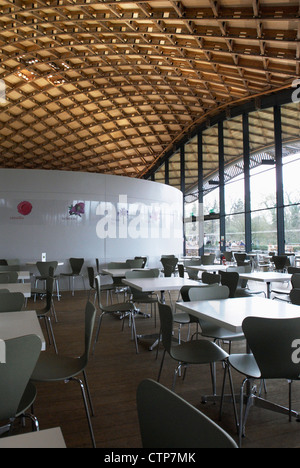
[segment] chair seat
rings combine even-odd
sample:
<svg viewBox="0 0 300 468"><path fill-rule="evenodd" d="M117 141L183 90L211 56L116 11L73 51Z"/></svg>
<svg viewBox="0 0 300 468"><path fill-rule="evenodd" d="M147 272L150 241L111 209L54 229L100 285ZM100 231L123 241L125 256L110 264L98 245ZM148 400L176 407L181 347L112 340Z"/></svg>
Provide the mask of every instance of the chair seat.
<svg viewBox="0 0 300 468"><path fill-rule="evenodd" d="M187 362L191 364L205 364L211 362L211 363L223 360L227 358L228 354L213 342L204 339L202 340L194 340L179 344L180 345L173 345L171 352L173 358L180 362Z"/></svg>
<svg viewBox="0 0 300 468"><path fill-rule="evenodd" d="M29 382L27 386L20 402L18 408L16 416L17 417L21 415L25 412L27 411L27 409L31 407L34 402L36 398L37 393L36 388L33 383Z"/></svg>
<svg viewBox="0 0 300 468"><path fill-rule="evenodd" d="M103 286L102 284L100 290L103 291L107 291L116 289L114 288L116 287L112 284L104 284ZM95 290L96 292L96 288L94 288Z"/></svg>
<svg viewBox="0 0 300 468"><path fill-rule="evenodd" d="M220 340L237 341L244 339L244 335L241 331L241 333L237 333L231 332L228 330L224 328L215 326L208 326L203 330L202 331L202 336Z"/></svg>
<svg viewBox="0 0 300 468"><path fill-rule="evenodd" d="M187 313L181 312L176 312L173 316L173 322L178 323L185 324L189 324L191 322L190 317L191 316Z"/></svg>
<svg viewBox="0 0 300 468"><path fill-rule="evenodd" d="M231 354L228 359L230 364L234 369L243 374L249 377L256 379L260 379L261 377L261 373L253 355L251 354Z"/></svg>
<svg viewBox="0 0 300 468"><path fill-rule="evenodd" d="M83 369L82 360L78 358L71 357L47 353L40 354L40 356L31 378L34 381L45 381L43 382L59 381L70 378L80 373Z"/></svg>
<svg viewBox="0 0 300 468"><path fill-rule="evenodd" d="M129 302L127 303L119 303L108 306L102 306L102 309L100 309L104 312L112 312L110 313L118 312L122 312L131 311L135 310L134 304L133 304Z"/></svg>

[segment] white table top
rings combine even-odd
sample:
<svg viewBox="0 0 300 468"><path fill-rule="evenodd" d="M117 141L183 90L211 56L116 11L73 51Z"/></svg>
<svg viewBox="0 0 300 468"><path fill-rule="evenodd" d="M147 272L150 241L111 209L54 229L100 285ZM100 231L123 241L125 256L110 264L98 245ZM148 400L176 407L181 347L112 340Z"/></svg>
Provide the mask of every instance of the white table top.
<svg viewBox="0 0 300 468"><path fill-rule="evenodd" d="M31 283L21 283L17 282L19 283L0 283L0 289L7 289L11 292L19 292L23 293L26 298L32 297L31 296Z"/></svg>
<svg viewBox="0 0 300 468"><path fill-rule="evenodd" d="M31 262L26 262L26 265L31 266L36 266L37 261L29 261ZM62 261L58 262L58 266L60 266L64 265L64 262L60 262Z"/></svg>
<svg viewBox="0 0 300 468"><path fill-rule="evenodd" d="M212 264L210 265L198 265L186 266L190 269L198 271L215 272L222 271L226 271L229 265Z"/></svg>
<svg viewBox="0 0 300 468"><path fill-rule="evenodd" d="M0 312L0 339L5 340L14 338L26 335L33 334L39 336L42 342L42 350L44 351L46 348L46 344L44 336L41 328L40 323L35 310L26 310L18 312Z"/></svg>
<svg viewBox="0 0 300 468"><path fill-rule="evenodd" d="M125 284L143 292L158 291L180 290L184 286L200 286L203 284L196 281L185 278L177 277L171 276L173 277L142 278L138 278L124 279L121 281Z"/></svg>
<svg viewBox="0 0 300 468"><path fill-rule="evenodd" d="M239 298L233 298L218 300L204 301L176 302L176 309L181 310L199 318L209 321L213 324L234 332L242 332L242 323L245 318L251 316L267 318L295 318L300 317L300 307L284 301L280 301L272 300L260 297L243 297Z"/></svg>
<svg viewBox="0 0 300 468"><path fill-rule="evenodd" d="M283 282L288 281L290 280L292 275L291 274L276 272L250 272L248 273L239 273L239 277L245 279L262 282Z"/></svg>
<svg viewBox="0 0 300 468"><path fill-rule="evenodd" d="M0 439L0 448L66 448L66 446L60 427L49 429L11 436Z"/></svg>
<svg viewBox="0 0 300 468"><path fill-rule="evenodd" d="M126 273L126 272L131 271L142 270L140 271L149 270L146 268L136 268L118 269L109 269L103 268L105 269L101 269L101 274L109 275L112 277L125 277Z"/></svg>

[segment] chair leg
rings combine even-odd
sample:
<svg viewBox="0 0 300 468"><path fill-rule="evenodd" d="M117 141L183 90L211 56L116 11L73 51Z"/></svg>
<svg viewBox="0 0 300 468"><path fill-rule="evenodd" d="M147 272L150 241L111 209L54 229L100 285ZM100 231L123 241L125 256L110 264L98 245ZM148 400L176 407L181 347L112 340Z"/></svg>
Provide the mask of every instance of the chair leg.
<svg viewBox="0 0 300 468"><path fill-rule="evenodd" d="M56 342L54 335L51 319L49 316L45 318L47 319L45 320L47 320L49 325L50 331L52 338L53 343L56 354L58 354L58 352Z"/></svg>
<svg viewBox="0 0 300 468"><path fill-rule="evenodd" d="M83 383L82 380L74 377L73 377L68 380L70 381L72 380L78 382L80 386L84 403L85 409L89 427L89 429L92 441L93 447L94 448L96 448L96 444L94 434L89 411L87 399L85 391L85 388Z"/></svg>
<svg viewBox="0 0 300 468"><path fill-rule="evenodd" d="M157 381L158 383L160 380L160 378L163 366L165 356L166 350L165 351L164 349L163 354L160 367Z"/></svg>
<svg viewBox="0 0 300 468"><path fill-rule="evenodd" d="M102 312L102 313L99 317L99 321L97 330L95 339L93 348L92 353L93 355L94 353L96 344L98 340L99 335L101 326L102 318L105 313L106 312Z"/></svg>

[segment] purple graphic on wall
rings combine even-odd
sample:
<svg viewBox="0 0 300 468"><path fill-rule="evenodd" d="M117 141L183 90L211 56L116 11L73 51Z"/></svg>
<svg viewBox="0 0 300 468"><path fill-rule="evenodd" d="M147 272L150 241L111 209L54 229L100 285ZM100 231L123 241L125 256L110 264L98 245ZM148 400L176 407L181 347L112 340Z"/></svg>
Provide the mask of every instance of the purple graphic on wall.
<svg viewBox="0 0 300 468"><path fill-rule="evenodd" d="M77 216L81 217L85 212L85 203L81 202L79 203L74 204L76 205L72 205L68 207L70 217L71 216Z"/></svg>

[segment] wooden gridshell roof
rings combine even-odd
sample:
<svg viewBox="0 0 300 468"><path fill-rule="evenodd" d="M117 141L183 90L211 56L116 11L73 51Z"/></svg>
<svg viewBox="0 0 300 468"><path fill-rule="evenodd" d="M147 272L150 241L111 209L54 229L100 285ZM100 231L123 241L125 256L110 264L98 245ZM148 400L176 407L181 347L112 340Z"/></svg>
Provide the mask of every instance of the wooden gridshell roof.
<svg viewBox="0 0 300 468"><path fill-rule="evenodd" d="M142 177L166 155L180 139L210 117L257 97L289 88L299 76L300 1L288 0L154 0L150 1L104 0L0 0L0 167L94 172L138 177ZM236 148L232 144L232 153L228 150L226 164L237 159ZM257 146L263 148L264 142L256 132ZM264 122L257 116L258 128ZM217 169L211 165L208 172L212 173ZM202 158L211 156L207 150Z"/></svg>

